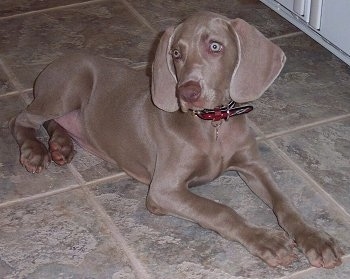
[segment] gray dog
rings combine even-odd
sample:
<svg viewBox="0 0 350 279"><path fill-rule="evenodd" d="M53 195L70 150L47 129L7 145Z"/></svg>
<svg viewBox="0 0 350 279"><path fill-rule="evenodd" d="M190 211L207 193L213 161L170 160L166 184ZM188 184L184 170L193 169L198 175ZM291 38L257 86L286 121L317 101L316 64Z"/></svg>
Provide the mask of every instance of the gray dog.
<svg viewBox="0 0 350 279"><path fill-rule="evenodd" d="M108 161L116 164L132 177L148 185L147 207L152 213L173 215L193 221L204 227L215 231L227 239L240 242L252 253L272 266L286 266L296 259L292 248L297 245L305 254L311 265L318 267L333 268L341 263L342 252L333 238L306 223L279 189L259 156L255 139L250 133L245 113L251 110L250 106L237 107L236 103L243 103L257 99L271 84L279 74L285 62L284 53L253 27L241 19L231 19L208 12L202 12L189 18L178 26L168 28L161 38L153 65L151 93L149 87L149 79L145 74L105 58L79 54L59 59L48 66L37 78L34 88L35 99L26 109L10 122L10 128L20 148L20 161L29 172L40 173L52 160L61 166L70 162L74 154L72 138L85 148ZM271 207L284 231L268 229L252 225L229 207L196 195L189 191L189 187L211 181L227 170L237 170L244 181L265 203ZM43 124L50 135L49 150L36 138L36 130Z"/></svg>

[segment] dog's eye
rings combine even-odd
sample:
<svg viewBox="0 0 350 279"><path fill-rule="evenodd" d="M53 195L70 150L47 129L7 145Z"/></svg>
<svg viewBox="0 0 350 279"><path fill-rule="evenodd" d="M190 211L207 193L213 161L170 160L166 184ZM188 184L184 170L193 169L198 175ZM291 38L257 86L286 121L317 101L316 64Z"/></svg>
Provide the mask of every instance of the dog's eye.
<svg viewBox="0 0 350 279"><path fill-rule="evenodd" d="M209 48L210 52L217 53L221 51L223 47L220 43L213 41L211 42L210 43Z"/></svg>
<svg viewBox="0 0 350 279"><path fill-rule="evenodd" d="M182 56L179 50L175 49L174 48L171 52L172 57L175 59L180 59Z"/></svg>

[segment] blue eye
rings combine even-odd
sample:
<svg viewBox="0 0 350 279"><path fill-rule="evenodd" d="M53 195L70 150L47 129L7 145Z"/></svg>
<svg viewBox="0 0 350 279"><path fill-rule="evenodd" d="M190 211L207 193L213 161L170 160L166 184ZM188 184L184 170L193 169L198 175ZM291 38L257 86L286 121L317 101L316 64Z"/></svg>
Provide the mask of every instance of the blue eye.
<svg viewBox="0 0 350 279"><path fill-rule="evenodd" d="M209 46L209 50L212 52L217 53L221 51L223 47L220 43L214 41L212 42L211 42Z"/></svg>
<svg viewBox="0 0 350 279"><path fill-rule="evenodd" d="M179 50L175 49L174 48L171 52L172 57L175 59L180 59L182 56Z"/></svg>

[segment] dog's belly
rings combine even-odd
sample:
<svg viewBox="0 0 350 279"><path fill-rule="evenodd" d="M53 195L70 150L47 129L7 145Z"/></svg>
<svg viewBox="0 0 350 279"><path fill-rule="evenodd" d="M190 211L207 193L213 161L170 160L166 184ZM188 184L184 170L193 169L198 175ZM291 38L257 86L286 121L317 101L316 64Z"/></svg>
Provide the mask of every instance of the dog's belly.
<svg viewBox="0 0 350 279"><path fill-rule="evenodd" d="M54 120L68 132L72 139L74 139L81 147L103 159L107 161L111 161L111 159L105 154L103 154L95 148L90 144L89 143L86 137L82 123L81 116L81 111L79 110L75 110L65 115L55 119Z"/></svg>
<svg viewBox="0 0 350 279"><path fill-rule="evenodd" d="M72 137L80 143L83 139L84 137L82 131L82 127L80 119L80 110L75 110L65 115L55 119L55 121L61 125Z"/></svg>

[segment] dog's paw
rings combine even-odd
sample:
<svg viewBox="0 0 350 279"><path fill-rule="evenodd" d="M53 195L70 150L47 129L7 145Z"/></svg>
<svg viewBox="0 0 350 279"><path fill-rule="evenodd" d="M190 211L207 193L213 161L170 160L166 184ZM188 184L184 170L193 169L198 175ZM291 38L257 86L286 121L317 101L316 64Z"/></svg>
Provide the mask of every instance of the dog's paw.
<svg viewBox="0 0 350 279"><path fill-rule="evenodd" d="M40 142L36 140L34 141L26 141L21 147L20 151L21 155L20 156L20 160L21 164L25 167L28 172L35 173L40 173L42 170L47 168L51 162L49 154L45 146Z"/></svg>
<svg viewBox="0 0 350 279"><path fill-rule="evenodd" d="M273 230L269 230L264 228L256 228L253 232L249 237L248 243L245 243L248 250L254 255L260 258L270 266L274 267L281 266L288 266L297 259L297 257L294 251L294 247L297 245L288 236L284 231Z"/></svg>
<svg viewBox="0 0 350 279"><path fill-rule="evenodd" d="M71 162L76 152L74 148L73 144L70 138L65 136L56 136L52 138L51 137L49 144L49 148L51 155L52 160L57 164L61 166Z"/></svg>
<svg viewBox="0 0 350 279"><path fill-rule="evenodd" d="M336 240L326 233L322 231L318 231L314 229L308 229L306 230L296 238L297 244L298 246L307 257L311 265L316 267L333 268L341 264L342 262L341 258L344 254L342 250L339 246Z"/></svg>

